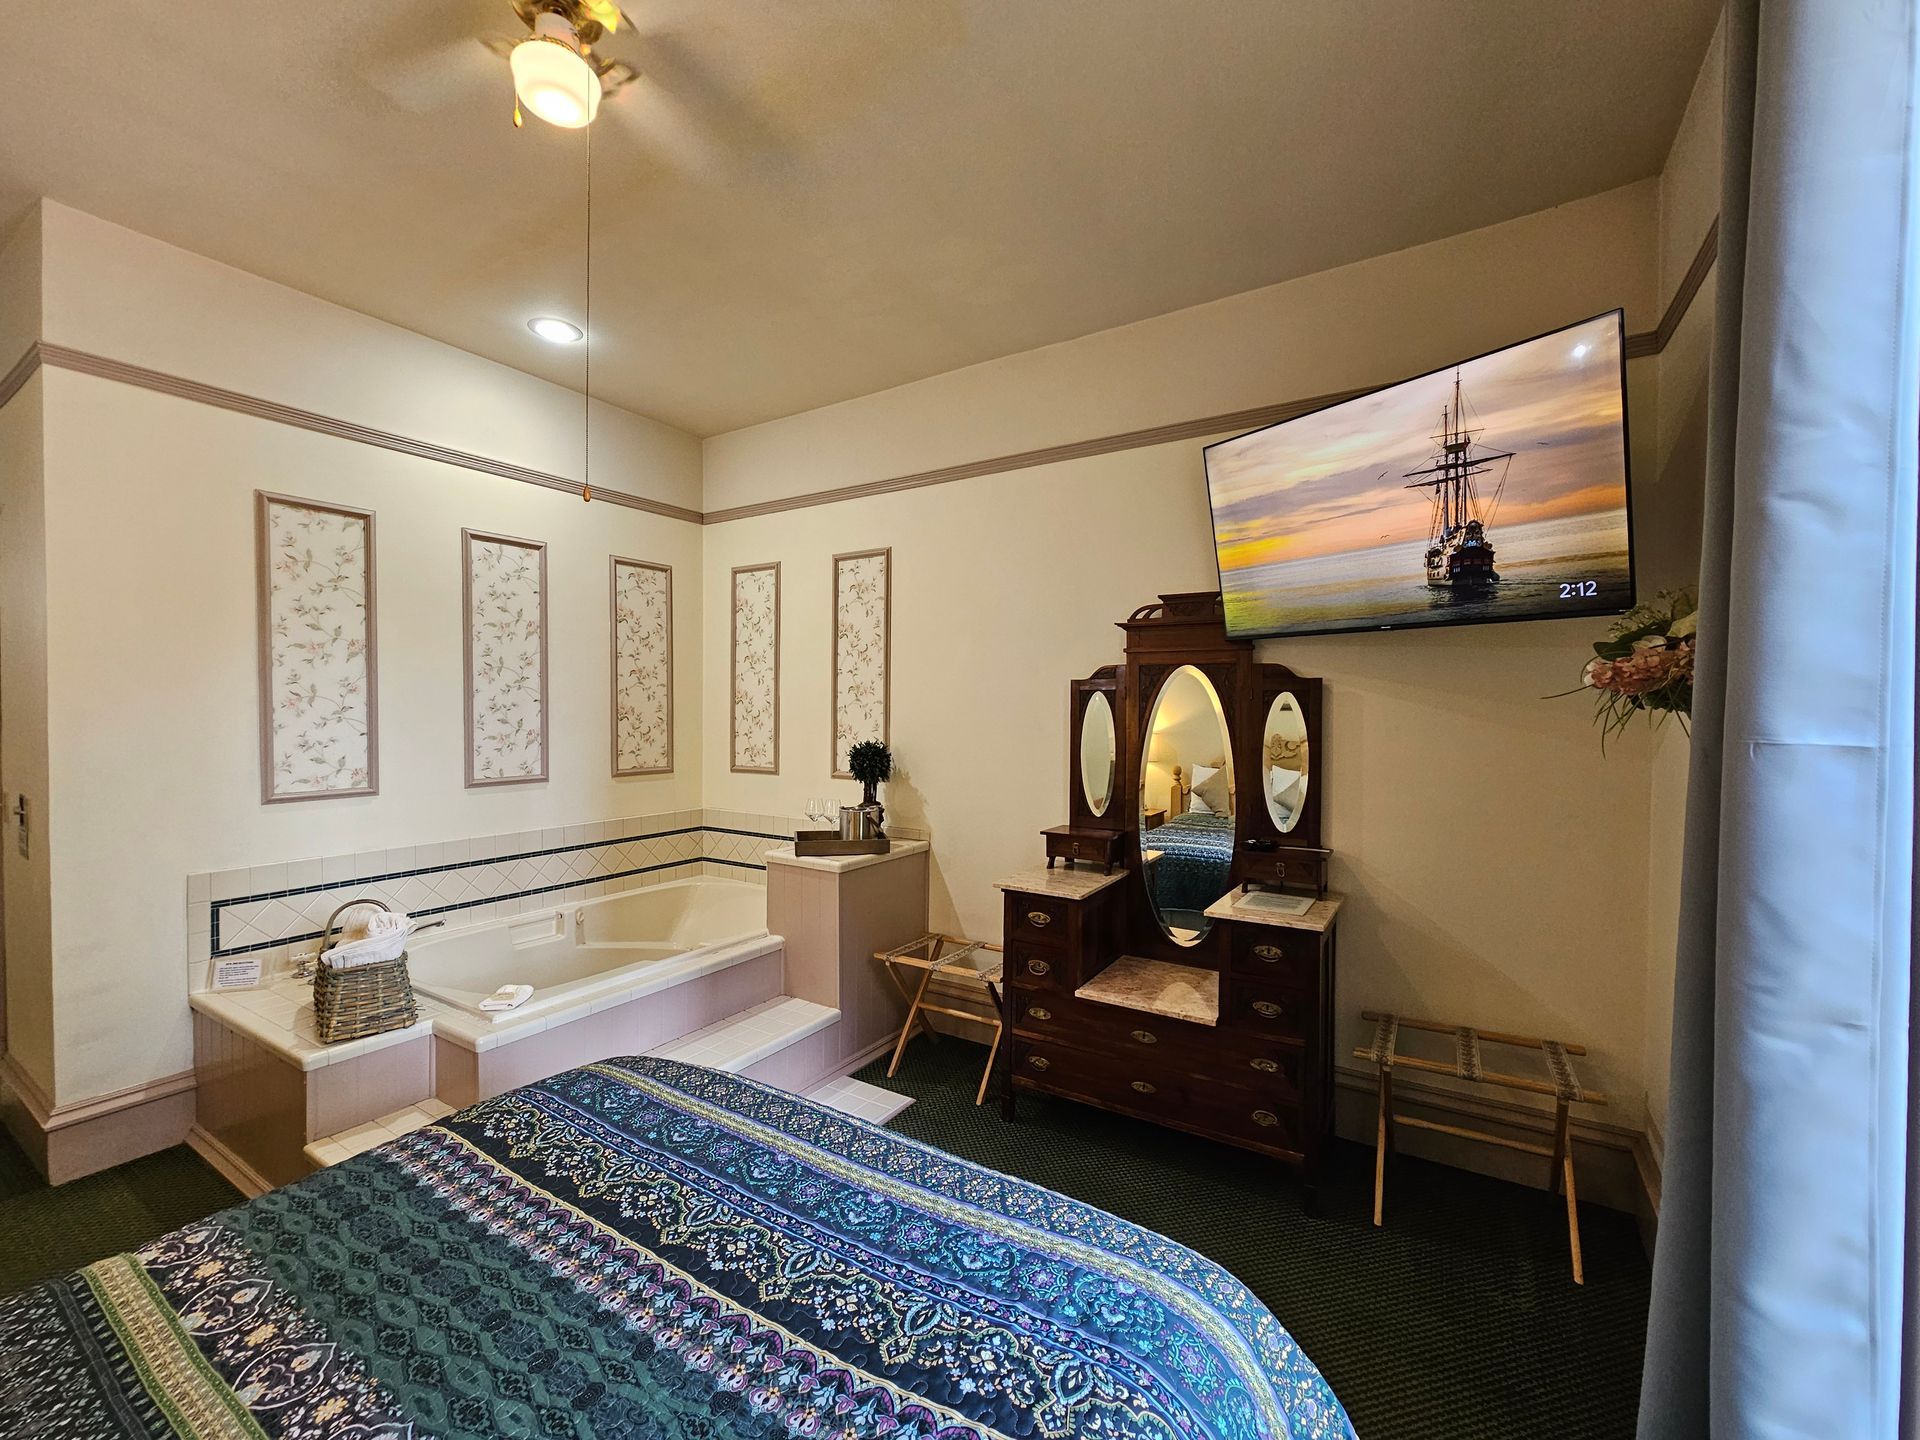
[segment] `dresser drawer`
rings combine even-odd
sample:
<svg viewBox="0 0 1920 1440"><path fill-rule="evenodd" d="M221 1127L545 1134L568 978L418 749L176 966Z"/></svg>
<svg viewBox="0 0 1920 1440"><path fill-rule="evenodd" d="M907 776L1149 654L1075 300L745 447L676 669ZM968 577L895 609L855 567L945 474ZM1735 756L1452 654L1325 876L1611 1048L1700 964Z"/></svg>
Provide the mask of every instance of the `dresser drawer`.
<svg viewBox="0 0 1920 1440"><path fill-rule="evenodd" d="M1029 942L1015 942L1007 945L1004 972L1011 983L1020 987L1040 986L1052 990L1071 991L1070 955L1062 950L1045 946L1037 946Z"/></svg>
<svg viewBox="0 0 1920 1440"><path fill-rule="evenodd" d="M1016 940L1064 948L1069 942L1069 917L1068 902L1056 898L1009 892L1006 897L1005 940L1010 944Z"/></svg>
<svg viewBox="0 0 1920 1440"><path fill-rule="evenodd" d="M1260 925L1233 924L1230 939L1231 969L1262 984L1274 984L1311 993L1318 988L1320 936L1315 933Z"/></svg>
<svg viewBox="0 0 1920 1440"><path fill-rule="evenodd" d="M1304 1056L1299 1042L1183 1023L1049 992L1013 992L1013 1028L1088 1051L1117 1064L1144 1063L1208 1079L1215 1083L1291 1096L1301 1091Z"/></svg>
<svg viewBox="0 0 1920 1440"><path fill-rule="evenodd" d="M1267 1037L1303 1040L1317 1028L1318 1010L1313 992L1258 984L1236 975L1229 984L1229 997L1223 1017L1224 1024L1234 1030Z"/></svg>
<svg viewBox="0 0 1920 1440"><path fill-rule="evenodd" d="M1274 1149L1297 1150L1301 1133L1301 1111L1296 1097L1278 1092L1269 1094L1229 1088L1215 1080L1169 1071L1148 1057L1102 1055L1047 1041L1016 1037L1013 1047L1013 1073L1017 1080L1074 1098L1080 1098L1206 1134Z"/></svg>

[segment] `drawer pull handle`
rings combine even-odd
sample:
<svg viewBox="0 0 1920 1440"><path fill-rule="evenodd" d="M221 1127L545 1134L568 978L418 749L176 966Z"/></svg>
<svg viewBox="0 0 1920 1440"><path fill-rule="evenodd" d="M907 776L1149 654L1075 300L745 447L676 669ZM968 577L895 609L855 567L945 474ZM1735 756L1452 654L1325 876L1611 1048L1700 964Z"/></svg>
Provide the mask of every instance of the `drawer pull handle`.
<svg viewBox="0 0 1920 1440"><path fill-rule="evenodd" d="M1051 1061L1043 1055L1031 1055L1028 1061L1029 1065L1034 1069L1043 1071L1049 1068Z"/></svg>
<svg viewBox="0 0 1920 1440"><path fill-rule="evenodd" d="M1152 1044L1157 1043L1157 1037L1151 1032L1141 1029L1131 1031L1131 1038L1143 1044Z"/></svg>
<svg viewBox="0 0 1920 1440"><path fill-rule="evenodd" d="M1034 928L1043 929L1052 923L1053 917L1046 912L1035 910L1029 910L1026 917L1029 924Z"/></svg>
<svg viewBox="0 0 1920 1440"><path fill-rule="evenodd" d="M1279 1067L1274 1060L1263 1057L1257 1057L1250 1061L1251 1066L1257 1070L1267 1073L1276 1073Z"/></svg>
<svg viewBox="0 0 1920 1440"><path fill-rule="evenodd" d="M1252 1112L1252 1120L1258 1125L1264 1127L1273 1127L1279 1124L1278 1116L1270 1111L1262 1109Z"/></svg>
<svg viewBox="0 0 1920 1440"><path fill-rule="evenodd" d="M1267 1018L1278 1018L1282 1013L1282 1007L1274 1002L1263 1000L1253 1002L1253 1008L1257 1014Z"/></svg>
<svg viewBox="0 0 1920 1440"><path fill-rule="evenodd" d="M1256 944L1253 948L1253 954L1258 958L1267 963L1274 963L1284 958L1284 953L1281 948L1270 944Z"/></svg>
<svg viewBox="0 0 1920 1440"><path fill-rule="evenodd" d="M1036 976L1044 976L1050 973L1051 967L1048 961L1036 958L1029 958L1026 963L1026 967L1029 973Z"/></svg>
<svg viewBox="0 0 1920 1440"><path fill-rule="evenodd" d="M1142 1094L1152 1094L1156 1092L1156 1086L1149 1082L1141 1080L1131 1081L1131 1088Z"/></svg>
<svg viewBox="0 0 1920 1440"><path fill-rule="evenodd" d="M1039 1006L1029 1007L1028 1014L1030 1018L1042 1021L1048 1021L1052 1019L1052 1014L1048 1009Z"/></svg>

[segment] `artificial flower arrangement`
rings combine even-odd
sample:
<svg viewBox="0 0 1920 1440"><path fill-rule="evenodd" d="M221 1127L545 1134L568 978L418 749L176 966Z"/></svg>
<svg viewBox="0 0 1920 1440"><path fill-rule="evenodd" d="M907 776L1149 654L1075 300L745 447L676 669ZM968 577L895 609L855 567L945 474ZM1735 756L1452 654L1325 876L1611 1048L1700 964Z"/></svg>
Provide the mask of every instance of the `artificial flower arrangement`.
<svg viewBox="0 0 1920 1440"><path fill-rule="evenodd" d="M1601 726L1603 748L1608 737L1622 732L1638 713L1645 713L1655 728L1670 714L1677 716L1684 731L1688 728L1692 701L1697 607L1691 590L1663 591L1654 601L1636 606L1612 624L1608 639L1594 643L1594 656L1582 669L1582 686L1563 695L1597 692L1596 723Z"/></svg>

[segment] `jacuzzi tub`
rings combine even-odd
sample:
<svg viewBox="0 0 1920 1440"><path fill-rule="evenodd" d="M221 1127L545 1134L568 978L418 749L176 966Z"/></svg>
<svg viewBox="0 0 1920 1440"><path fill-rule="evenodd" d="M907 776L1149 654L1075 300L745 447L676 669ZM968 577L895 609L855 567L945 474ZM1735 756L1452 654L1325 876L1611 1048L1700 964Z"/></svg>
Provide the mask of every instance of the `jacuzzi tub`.
<svg viewBox="0 0 1920 1440"><path fill-rule="evenodd" d="M409 971L417 992L499 1024L632 988L643 978L664 980L685 973L732 946L766 934L765 889L749 882L702 878L677 881L560 906L415 940L409 947ZM509 983L534 986L532 999L509 1012L481 1012L478 1001Z"/></svg>

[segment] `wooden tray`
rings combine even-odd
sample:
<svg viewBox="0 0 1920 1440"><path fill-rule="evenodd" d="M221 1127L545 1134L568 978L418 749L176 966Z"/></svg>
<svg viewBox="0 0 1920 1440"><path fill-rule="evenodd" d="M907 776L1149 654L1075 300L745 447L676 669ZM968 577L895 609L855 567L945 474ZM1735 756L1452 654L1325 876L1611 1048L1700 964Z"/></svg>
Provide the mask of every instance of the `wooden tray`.
<svg viewBox="0 0 1920 1440"><path fill-rule="evenodd" d="M799 857L833 857L859 855L879 855L889 853L890 843L886 837L860 840L841 839L836 831L797 831L794 837L795 854Z"/></svg>

